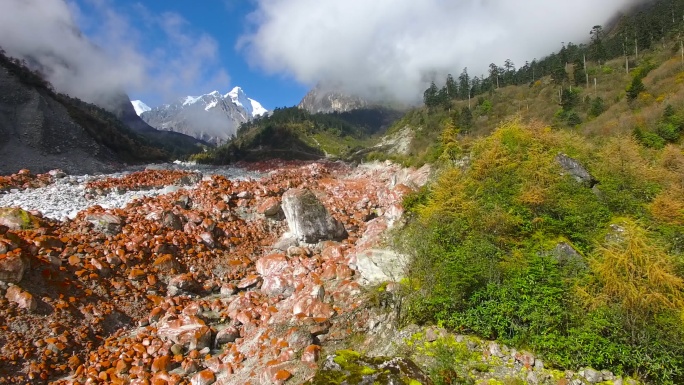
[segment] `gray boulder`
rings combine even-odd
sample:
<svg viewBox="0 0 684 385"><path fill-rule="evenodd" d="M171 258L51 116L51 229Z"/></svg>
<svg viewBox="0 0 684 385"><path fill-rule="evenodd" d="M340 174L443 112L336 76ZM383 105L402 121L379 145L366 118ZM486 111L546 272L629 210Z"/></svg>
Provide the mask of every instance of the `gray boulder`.
<svg viewBox="0 0 684 385"><path fill-rule="evenodd" d="M399 282L405 275L406 267L408 263L408 258L391 250L377 249L369 249L357 255L356 270L361 274L361 282L365 284L371 285L389 281Z"/></svg>
<svg viewBox="0 0 684 385"><path fill-rule="evenodd" d="M94 229L107 235L115 235L121 232L123 226L123 222L121 218L113 214L107 213L97 213L95 214L89 214L85 219L92 224Z"/></svg>
<svg viewBox="0 0 684 385"><path fill-rule="evenodd" d="M555 159L564 170L574 177L577 181L590 187L593 187L598 182L580 162L566 155L561 153L556 156Z"/></svg>
<svg viewBox="0 0 684 385"><path fill-rule="evenodd" d="M347 237L347 233L342 223L330 215L325 207L312 191L305 189L290 189L282 195L282 207L291 233L299 240L308 243L313 243L323 240L341 240Z"/></svg>

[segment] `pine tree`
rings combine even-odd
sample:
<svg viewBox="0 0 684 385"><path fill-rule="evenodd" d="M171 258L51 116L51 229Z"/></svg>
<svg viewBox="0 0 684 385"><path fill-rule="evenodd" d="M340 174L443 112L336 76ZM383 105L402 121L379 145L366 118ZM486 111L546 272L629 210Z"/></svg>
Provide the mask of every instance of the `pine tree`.
<svg viewBox="0 0 684 385"><path fill-rule="evenodd" d="M456 99L458 96L458 86L456 82L451 74L448 74L446 79L446 83L445 85L449 99Z"/></svg>
<svg viewBox="0 0 684 385"><path fill-rule="evenodd" d="M424 93L424 103L427 107L431 108L436 106L439 102L438 97L438 93L439 91L434 81L432 81L430 86Z"/></svg>

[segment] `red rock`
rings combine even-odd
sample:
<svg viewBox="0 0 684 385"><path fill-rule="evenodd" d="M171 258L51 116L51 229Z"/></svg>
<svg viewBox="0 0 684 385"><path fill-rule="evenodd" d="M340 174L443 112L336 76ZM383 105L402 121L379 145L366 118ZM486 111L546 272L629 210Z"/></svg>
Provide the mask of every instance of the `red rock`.
<svg viewBox="0 0 684 385"><path fill-rule="evenodd" d="M285 270L290 266L287 257L283 254L272 254L260 258L256 263L256 270L260 275L265 276L282 273Z"/></svg>
<svg viewBox="0 0 684 385"><path fill-rule="evenodd" d="M9 254L0 254L0 281L11 283L19 283L22 279L25 272L28 267L28 262L21 254L15 253Z"/></svg>
<svg viewBox="0 0 684 385"><path fill-rule="evenodd" d="M292 375L289 371L282 369L275 373L273 377L273 381L276 382L282 382L286 381L292 377Z"/></svg>
<svg viewBox="0 0 684 385"><path fill-rule="evenodd" d="M258 275L249 275L238 283L237 288L241 289L245 289L255 285L262 280L261 279Z"/></svg>
<svg viewBox="0 0 684 385"><path fill-rule="evenodd" d="M134 268L133 270L132 268L128 276L129 280L133 280L136 281L144 279L146 275L144 271L140 269Z"/></svg>
<svg viewBox="0 0 684 385"><path fill-rule="evenodd" d="M241 336L239 332L234 326L230 326L221 330L216 334L215 343L215 347L217 348L224 344L233 342Z"/></svg>
<svg viewBox="0 0 684 385"><path fill-rule="evenodd" d="M304 349L301 360L304 362L314 363L317 362L320 357L320 355L321 347L317 345L310 345Z"/></svg>
<svg viewBox="0 0 684 385"><path fill-rule="evenodd" d="M20 309L25 309L31 312L37 309L37 302L30 293L22 290L17 286L12 286L6 290L5 298L11 302L16 303Z"/></svg>
<svg viewBox="0 0 684 385"><path fill-rule="evenodd" d="M64 244L59 238L52 236L42 236L37 238L34 242L36 246L43 248L50 249L50 248L55 249L59 249L63 248Z"/></svg>
<svg viewBox="0 0 684 385"><path fill-rule="evenodd" d="M155 359L152 364L151 369L152 372L155 373L160 371L164 371L168 372L171 368L171 357L167 356L163 356Z"/></svg>
<svg viewBox="0 0 684 385"><path fill-rule="evenodd" d="M332 242L326 242L327 246L322 250L321 255L325 260L332 259L339 259L344 257L343 247L340 244Z"/></svg>
<svg viewBox="0 0 684 385"><path fill-rule="evenodd" d="M302 314L309 317L326 319L332 317L335 313L335 312L330 304L324 303L317 299L307 295L306 295L296 301L293 307L293 315Z"/></svg>
<svg viewBox="0 0 684 385"><path fill-rule="evenodd" d="M178 319L165 321L163 320L158 323L157 330L158 336L164 340L169 340L184 347L185 349L190 350L196 349L200 350L211 345L211 329L200 319L194 316L182 315Z"/></svg>
<svg viewBox="0 0 684 385"><path fill-rule="evenodd" d="M192 385L208 385L213 384L216 380L214 373L210 370L207 369L200 372L196 374L196 375L192 377L191 382Z"/></svg>
<svg viewBox="0 0 684 385"><path fill-rule="evenodd" d="M281 206L279 200L274 197L269 197L259 204L257 208L257 213L262 214L266 216L274 216L278 214L281 210Z"/></svg>
<svg viewBox="0 0 684 385"><path fill-rule="evenodd" d="M160 271L167 272L171 272L174 270L179 270L180 266L179 264L173 256L169 254L165 254L154 260L153 266Z"/></svg>

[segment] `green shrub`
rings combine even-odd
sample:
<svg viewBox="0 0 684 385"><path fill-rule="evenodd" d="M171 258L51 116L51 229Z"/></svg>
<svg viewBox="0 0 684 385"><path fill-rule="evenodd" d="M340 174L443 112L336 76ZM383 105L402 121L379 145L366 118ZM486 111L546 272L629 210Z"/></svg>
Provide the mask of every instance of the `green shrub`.
<svg viewBox="0 0 684 385"><path fill-rule="evenodd" d="M590 118L591 117L597 117L602 114L605 110L605 105L604 100L600 97L595 97L591 102L589 113Z"/></svg>

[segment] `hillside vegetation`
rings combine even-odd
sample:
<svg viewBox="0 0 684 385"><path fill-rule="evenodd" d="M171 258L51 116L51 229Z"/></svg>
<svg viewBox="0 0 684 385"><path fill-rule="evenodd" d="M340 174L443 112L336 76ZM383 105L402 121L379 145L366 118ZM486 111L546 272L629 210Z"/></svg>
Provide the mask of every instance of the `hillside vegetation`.
<svg viewBox="0 0 684 385"><path fill-rule="evenodd" d="M411 166L431 162L438 166L435 182L404 200L410 217L406 226L396 232L395 245L413 258L406 282L405 319L406 323L435 324L534 351L551 367L568 370L591 366L661 384L684 384L684 152L681 145L684 126L684 50L679 31L682 27L683 1L656 1L617 21L610 33L600 30L603 46L599 51L592 29L592 44L567 46L539 63L561 63L559 56L567 57L567 65L535 73L535 79L523 79L527 71L498 72L475 83L468 79L465 96L457 82L450 78L441 89L434 86L426 91L426 106L410 111L389 130L389 136L408 130L415 133L407 154L370 153L370 159L392 159ZM638 56L616 43L631 32L640 46ZM465 379L436 378L436 383L468 383Z"/></svg>
<svg viewBox="0 0 684 385"><path fill-rule="evenodd" d="M684 257L684 184L684 155L678 145L670 144L661 150L646 148L630 137L616 137L599 143L567 130L555 130L545 125L503 124L492 134L471 143L467 165L444 166L437 181L429 188L407 199L405 205L415 217L399 235L399 247L413 257L409 284L414 290L406 308L408 320L421 323L432 322L532 350L557 368L597 367L647 378L663 384L684 382ZM586 166L593 178L592 183L578 181L558 162L558 154L566 154Z"/></svg>

